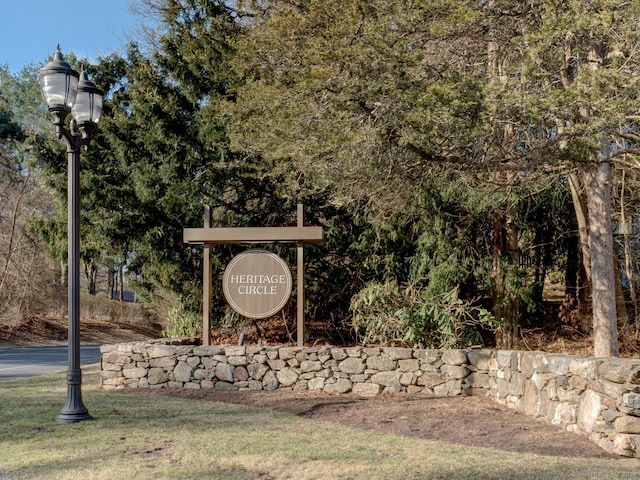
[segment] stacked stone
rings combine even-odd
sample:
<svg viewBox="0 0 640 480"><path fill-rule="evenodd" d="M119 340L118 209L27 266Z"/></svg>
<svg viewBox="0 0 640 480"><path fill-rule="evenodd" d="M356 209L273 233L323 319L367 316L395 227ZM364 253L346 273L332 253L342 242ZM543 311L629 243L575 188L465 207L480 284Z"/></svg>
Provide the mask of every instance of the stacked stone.
<svg viewBox="0 0 640 480"><path fill-rule="evenodd" d="M440 396L452 396L460 394L466 386L464 380L469 373L466 352L462 350L416 350L408 348L263 347L253 346L208 346L170 345L163 341L102 346L102 388L211 388L231 390L272 390L280 388L319 390L329 393L345 393L352 392L365 397L385 392L422 392Z"/></svg>
<svg viewBox="0 0 640 480"><path fill-rule="evenodd" d="M175 345L168 339L146 343L136 343L102 346L102 388L166 388L245 390L274 390L278 388L321 391L333 394L353 393L365 397L386 393L420 393L440 397L464 394L490 396L494 401L529 415L543 418L572 432L585 435L609 452L632 457L640 457L640 360L585 358L556 354L499 350L439 350L396 348L375 348L220 346Z"/></svg>
<svg viewBox="0 0 640 480"><path fill-rule="evenodd" d="M640 456L640 364L637 360L584 358L538 352L494 351L481 350L468 352L470 374L467 381L471 390L488 388L492 397L496 402L532 416L545 418L555 425L563 425L571 432L586 435L608 452L631 457Z"/></svg>

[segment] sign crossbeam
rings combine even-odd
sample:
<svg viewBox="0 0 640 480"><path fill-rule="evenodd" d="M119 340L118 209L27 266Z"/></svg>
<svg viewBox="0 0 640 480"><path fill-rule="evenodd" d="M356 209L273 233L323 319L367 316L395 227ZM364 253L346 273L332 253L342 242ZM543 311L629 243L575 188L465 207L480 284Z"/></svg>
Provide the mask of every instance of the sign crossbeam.
<svg viewBox="0 0 640 480"><path fill-rule="evenodd" d="M305 243L321 243L324 239L324 233L321 226L304 226L304 209L302 204L297 205L297 227L211 227L211 212L209 207L205 205L204 228L183 228L183 242L194 245L204 245L203 286L203 345L211 345L210 323L211 309L212 276L211 265L211 245L230 244L281 243L288 242L297 244L297 279L298 291L297 314L297 346L303 346L304 338L304 258L303 247Z"/></svg>
<svg viewBox="0 0 640 480"><path fill-rule="evenodd" d="M324 239L322 227L310 226L298 226L296 227L233 227L211 228L187 228L183 229L183 239L185 243L194 244L231 244L254 243L275 243L284 242L307 243L321 243Z"/></svg>

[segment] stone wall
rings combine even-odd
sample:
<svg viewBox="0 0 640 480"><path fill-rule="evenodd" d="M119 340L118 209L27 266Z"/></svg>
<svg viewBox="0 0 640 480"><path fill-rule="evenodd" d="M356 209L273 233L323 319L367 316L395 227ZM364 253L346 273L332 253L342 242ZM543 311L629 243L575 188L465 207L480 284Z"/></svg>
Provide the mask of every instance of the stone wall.
<svg viewBox="0 0 640 480"><path fill-rule="evenodd" d="M330 394L351 393L366 397L388 392L423 393L436 396L488 395L497 402L529 415L541 417L574 433L586 435L608 452L640 459L640 360L586 358L547 353L494 350L440 350L397 348L374 348L219 346L175 345L170 339L146 342L102 346L101 386L106 389L175 387L179 388L271 391L280 388L323 391Z"/></svg>

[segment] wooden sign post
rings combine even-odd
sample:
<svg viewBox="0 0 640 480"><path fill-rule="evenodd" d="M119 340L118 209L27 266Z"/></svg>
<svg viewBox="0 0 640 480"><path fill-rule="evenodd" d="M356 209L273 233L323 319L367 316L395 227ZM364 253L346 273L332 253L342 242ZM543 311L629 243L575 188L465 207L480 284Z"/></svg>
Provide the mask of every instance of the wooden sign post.
<svg viewBox="0 0 640 480"><path fill-rule="evenodd" d="M297 205L297 227L243 227L211 228L211 209L205 205L204 228L183 228L183 242L191 244L204 244L203 259L203 345L211 345L211 310L212 288L211 246L217 244L246 244L291 242L297 245L297 346L303 346L304 342L304 243L321 243L324 238L322 227L304 227L304 208L302 204Z"/></svg>

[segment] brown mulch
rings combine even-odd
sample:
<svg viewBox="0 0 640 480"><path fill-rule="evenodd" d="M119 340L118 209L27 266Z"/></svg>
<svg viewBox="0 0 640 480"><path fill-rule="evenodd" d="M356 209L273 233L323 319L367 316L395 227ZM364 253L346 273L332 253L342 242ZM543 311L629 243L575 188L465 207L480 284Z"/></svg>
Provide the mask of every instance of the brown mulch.
<svg viewBox="0 0 640 480"><path fill-rule="evenodd" d="M623 458L607 453L585 437L567 432L562 426L555 426L538 419L532 418L495 403L490 398L475 396L464 396L445 398L434 398L421 395L395 394L380 395L374 398L363 398L351 394L339 395L330 395L319 392L279 390L273 392L255 391L187 390L179 389L131 389L122 392L137 395L167 395L209 401L222 402L276 410L311 419L335 423L350 427L386 434L392 434L476 447L481 447L505 451L568 457L599 458Z"/></svg>

